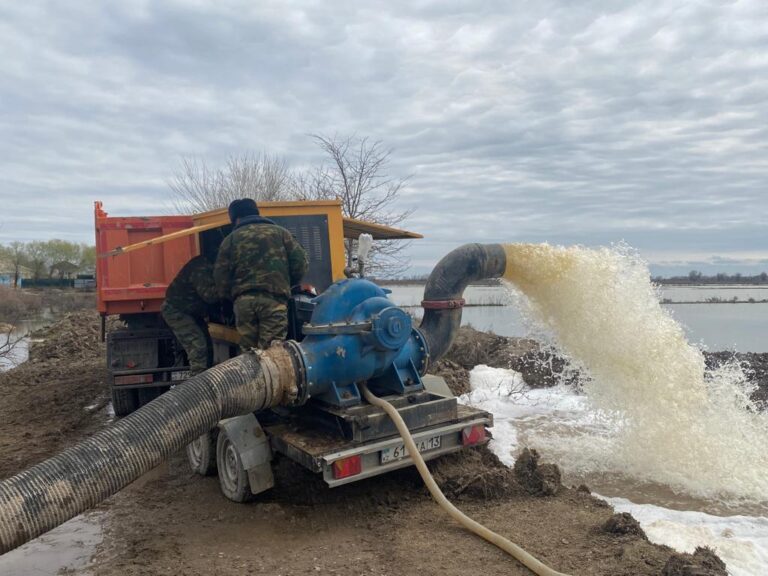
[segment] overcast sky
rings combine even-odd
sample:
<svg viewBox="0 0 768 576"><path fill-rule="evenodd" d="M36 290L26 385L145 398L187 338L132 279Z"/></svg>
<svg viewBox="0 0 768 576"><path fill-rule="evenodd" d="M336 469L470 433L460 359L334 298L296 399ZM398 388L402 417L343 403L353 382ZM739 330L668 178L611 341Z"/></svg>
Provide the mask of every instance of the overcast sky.
<svg viewBox="0 0 768 576"><path fill-rule="evenodd" d="M626 240L662 272L690 270L768 270L768 2L762 1L442 1L372 2L200 1L42 2L28 0L2 2L0 15L0 241L58 238L92 242L92 202L100 198L112 215L164 213L169 210L167 181L184 155L199 155L215 165L232 153L267 151L285 156L296 169L318 163L320 155L307 133L356 134L382 140L393 151L392 174L410 177L401 207L417 209L405 226L426 235L410 247L414 271L426 271L443 253L466 241L523 241L597 245Z"/></svg>

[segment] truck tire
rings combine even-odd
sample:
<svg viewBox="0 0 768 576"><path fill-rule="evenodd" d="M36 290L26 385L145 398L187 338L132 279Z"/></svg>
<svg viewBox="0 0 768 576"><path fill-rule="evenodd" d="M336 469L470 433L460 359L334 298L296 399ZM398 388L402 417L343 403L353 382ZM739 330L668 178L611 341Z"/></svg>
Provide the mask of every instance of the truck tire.
<svg viewBox="0 0 768 576"><path fill-rule="evenodd" d="M137 390L138 396L138 402L139 406L143 406L147 404L153 400L161 395L167 388L161 387L152 387L150 388L142 388Z"/></svg>
<svg viewBox="0 0 768 576"><path fill-rule="evenodd" d="M126 416L138 409L139 405L139 401L137 391L134 389L121 389L113 387L111 391L113 409L116 415L120 417Z"/></svg>
<svg viewBox="0 0 768 576"><path fill-rule="evenodd" d="M242 503L252 500L253 496L251 491L247 472L244 470L240 456L235 446L228 437L226 431L222 429L218 435L216 447L216 459L220 488L223 495L231 501Z"/></svg>
<svg viewBox="0 0 768 576"><path fill-rule="evenodd" d="M190 467L193 472L202 476L209 476L215 474L217 470L217 442L218 428L202 435L186 446L187 457Z"/></svg>

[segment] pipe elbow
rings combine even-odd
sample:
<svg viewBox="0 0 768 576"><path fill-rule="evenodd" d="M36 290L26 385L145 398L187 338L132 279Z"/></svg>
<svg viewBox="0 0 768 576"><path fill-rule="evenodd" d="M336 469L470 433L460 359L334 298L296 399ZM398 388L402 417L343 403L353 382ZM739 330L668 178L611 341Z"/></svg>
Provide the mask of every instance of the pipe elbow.
<svg viewBox="0 0 768 576"><path fill-rule="evenodd" d="M461 246L450 252L439 261L428 278L424 294L424 316L419 328L427 343L431 362L438 360L449 350L461 323L464 290L471 282L502 277L506 267L506 254L501 244L483 244L473 243Z"/></svg>

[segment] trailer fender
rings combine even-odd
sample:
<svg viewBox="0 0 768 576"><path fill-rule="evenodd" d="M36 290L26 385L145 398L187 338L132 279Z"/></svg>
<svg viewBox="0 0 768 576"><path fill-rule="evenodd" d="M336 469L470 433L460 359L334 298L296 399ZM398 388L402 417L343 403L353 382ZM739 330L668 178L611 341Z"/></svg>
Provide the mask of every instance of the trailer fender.
<svg viewBox="0 0 768 576"><path fill-rule="evenodd" d="M250 413L221 421L218 426L220 431L224 431L237 450L244 470L247 472L251 491L255 495L267 490L274 486L274 479L271 466L272 452L268 438L263 430L254 414Z"/></svg>

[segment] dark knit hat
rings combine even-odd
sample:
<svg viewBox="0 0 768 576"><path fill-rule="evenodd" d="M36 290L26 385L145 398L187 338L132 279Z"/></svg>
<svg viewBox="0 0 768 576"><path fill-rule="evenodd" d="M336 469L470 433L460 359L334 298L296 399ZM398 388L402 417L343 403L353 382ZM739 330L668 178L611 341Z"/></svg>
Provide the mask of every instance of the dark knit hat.
<svg viewBox="0 0 768 576"><path fill-rule="evenodd" d="M257 206L254 200L250 198L246 198L242 199L238 199L231 202L228 208L229 217L231 222L235 223L237 219L249 216L257 216L260 214Z"/></svg>

